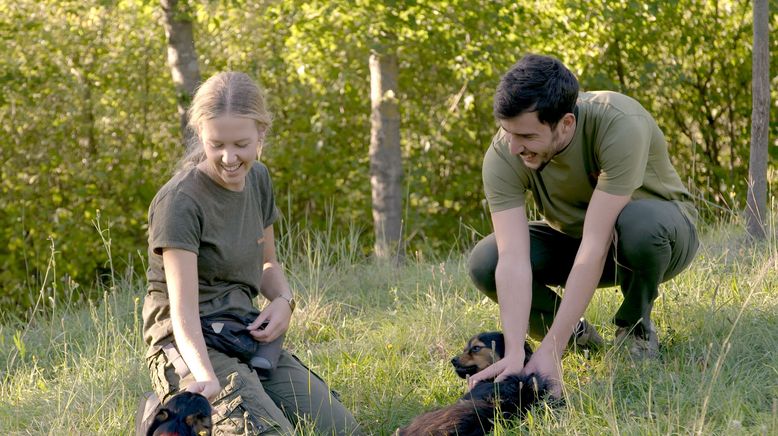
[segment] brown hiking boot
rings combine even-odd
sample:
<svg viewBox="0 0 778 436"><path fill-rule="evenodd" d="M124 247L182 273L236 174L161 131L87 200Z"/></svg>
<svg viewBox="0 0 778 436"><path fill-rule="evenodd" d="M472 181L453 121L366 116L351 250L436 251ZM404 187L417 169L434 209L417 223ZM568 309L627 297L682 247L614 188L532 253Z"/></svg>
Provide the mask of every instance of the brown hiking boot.
<svg viewBox="0 0 778 436"><path fill-rule="evenodd" d="M575 346L585 349L595 349L599 348L604 344L604 340L597 331L595 327L582 318L580 319L574 330L573 340L570 342L575 344Z"/></svg>
<svg viewBox="0 0 778 436"><path fill-rule="evenodd" d="M633 328L623 327L617 327L614 342L614 346L619 347L623 347L627 349L634 360L644 360L657 358L659 354L659 343L656 329L652 321L651 323L647 338L639 337L635 334Z"/></svg>

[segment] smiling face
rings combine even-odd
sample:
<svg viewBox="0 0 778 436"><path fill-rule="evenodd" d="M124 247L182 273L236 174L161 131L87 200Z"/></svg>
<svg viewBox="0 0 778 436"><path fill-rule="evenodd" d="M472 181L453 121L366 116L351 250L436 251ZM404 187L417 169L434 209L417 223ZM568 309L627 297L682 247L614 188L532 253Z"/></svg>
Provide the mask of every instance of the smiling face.
<svg viewBox="0 0 778 436"><path fill-rule="evenodd" d="M245 185L245 179L253 163L258 157L262 135L253 119L228 114L202 121L199 132L200 139L205 153L205 159L196 166L220 185L232 191L242 191Z"/></svg>
<svg viewBox="0 0 778 436"><path fill-rule="evenodd" d="M524 112L512 118L499 120L500 125L507 135L510 153L519 156L527 167L534 170L540 169L569 144L575 131L575 116L571 113L566 114L556 125L553 129L547 124L540 122L536 112Z"/></svg>

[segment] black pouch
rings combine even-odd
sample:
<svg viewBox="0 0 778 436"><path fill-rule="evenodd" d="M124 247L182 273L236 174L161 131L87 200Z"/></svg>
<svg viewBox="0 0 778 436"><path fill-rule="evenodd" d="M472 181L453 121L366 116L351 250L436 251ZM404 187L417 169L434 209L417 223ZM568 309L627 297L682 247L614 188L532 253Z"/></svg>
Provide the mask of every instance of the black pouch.
<svg viewBox="0 0 778 436"><path fill-rule="evenodd" d="M280 336L272 342L266 343L257 342L251 335L246 326L254 320L249 317L242 317L229 313L219 313L208 316L201 317L201 324L206 346L232 357L236 357L243 362L259 370L271 370L276 368L283 345L284 335ZM260 329L264 328L263 324Z"/></svg>

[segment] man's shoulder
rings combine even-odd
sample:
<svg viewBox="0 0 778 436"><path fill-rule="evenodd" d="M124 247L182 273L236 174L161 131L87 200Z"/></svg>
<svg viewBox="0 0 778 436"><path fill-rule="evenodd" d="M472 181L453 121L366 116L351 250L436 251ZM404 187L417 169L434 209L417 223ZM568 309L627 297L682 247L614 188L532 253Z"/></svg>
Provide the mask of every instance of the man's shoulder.
<svg viewBox="0 0 778 436"><path fill-rule="evenodd" d="M510 167L516 170L516 165L520 160L511 155L508 142L505 131L502 129L498 129L484 154L484 158L483 163L484 167L494 171L495 166L502 167L506 164Z"/></svg>
<svg viewBox="0 0 778 436"><path fill-rule="evenodd" d="M579 108L590 114L601 117L615 117L625 115L629 116L634 115L647 116L649 114L639 101L631 97L621 93L613 91L591 91L580 93L578 101Z"/></svg>

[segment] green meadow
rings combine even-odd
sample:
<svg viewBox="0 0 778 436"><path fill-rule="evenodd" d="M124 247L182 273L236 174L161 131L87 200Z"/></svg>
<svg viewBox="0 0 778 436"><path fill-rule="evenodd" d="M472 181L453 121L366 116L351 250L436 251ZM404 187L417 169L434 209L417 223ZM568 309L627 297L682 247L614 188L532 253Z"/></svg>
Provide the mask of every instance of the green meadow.
<svg viewBox="0 0 778 436"><path fill-rule="evenodd" d="M704 229L699 255L689 270L663 286L653 314L662 342L662 360L636 364L621 350L608 347L593 353L570 352L563 358L567 403L556 410L540 403L522 422L499 422L494 434L579 435L727 434L758 435L778 434L778 257L775 236L762 243L751 243L737 224L727 224ZM449 360L472 334L499 328L497 307L471 287L466 270L466 254L452 254L445 258L429 258L413 252L404 266L381 265L362 259L356 234L334 235L286 227L280 230L279 251L300 301L287 338L287 347L330 383L369 434L385 435L408 423L415 415L454 402L465 390L464 382L453 374ZM103 284L103 298L97 302L78 298L79 288L65 290L71 303L52 303L48 288L38 290L38 311L27 321L6 317L0 326L0 428L3 434L93 434L98 435L131 434L137 398L151 386L142 359L145 349L141 336L140 310L144 293L144 277L116 271ZM622 298L616 288L599 289L586 315L609 340L615 331L609 320ZM55 265L50 265L51 283L72 286L58 279ZM312 434L310 426L299 425L299 434Z"/></svg>

